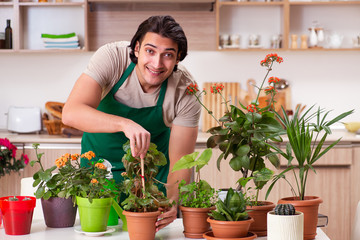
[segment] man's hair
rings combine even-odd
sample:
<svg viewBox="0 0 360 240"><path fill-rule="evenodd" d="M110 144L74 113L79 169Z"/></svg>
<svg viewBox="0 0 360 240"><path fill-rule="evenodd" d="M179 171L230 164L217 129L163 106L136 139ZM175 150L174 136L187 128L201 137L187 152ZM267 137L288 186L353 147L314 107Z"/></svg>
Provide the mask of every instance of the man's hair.
<svg viewBox="0 0 360 240"><path fill-rule="evenodd" d="M177 23L173 17L169 16L152 16L140 24L137 31L133 37L129 46L130 46L131 50L130 55L131 61L137 65L138 59L135 55L135 50L136 42L139 41L140 45L146 33L149 32L155 33L160 35L163 37L171 39L178 44L178 52L179 56L178 60L181 61L186 57L187 53L187 39L183 30L181 26ZM174 70L175 72L177 69L177 65L175 65Z"/></svg>

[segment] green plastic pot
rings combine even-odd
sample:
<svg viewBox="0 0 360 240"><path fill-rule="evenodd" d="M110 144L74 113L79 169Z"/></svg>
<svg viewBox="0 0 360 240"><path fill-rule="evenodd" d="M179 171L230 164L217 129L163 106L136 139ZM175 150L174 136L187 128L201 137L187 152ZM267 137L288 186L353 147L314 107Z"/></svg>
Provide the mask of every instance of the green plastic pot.
<svg viewBox="0 0 360 240"><path fill-rule="evenodd" d="M87 232L102 232L107 230L107 225L109 217L111 207L113 202L112 198L97 199L93 199L91 204L88 199L76 196L76 202L78 206L79 212L80 222L82 231Z"/></svg>

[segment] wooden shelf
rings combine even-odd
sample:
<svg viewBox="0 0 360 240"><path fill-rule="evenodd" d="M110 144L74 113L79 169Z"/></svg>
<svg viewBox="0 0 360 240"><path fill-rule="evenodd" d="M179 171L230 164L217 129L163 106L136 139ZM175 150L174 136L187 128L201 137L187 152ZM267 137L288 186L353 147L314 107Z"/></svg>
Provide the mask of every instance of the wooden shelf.
<svg viewBox="0 0 360 240"><path fill-rule="evenodd" d="M269 6L280 5L284 5L284 2L219 2L219 5L222 6Z"/></svg>
<svg viewBox="0 0 360 240"><path fill-rule="evenodd" d="M53 2L42 3L34 2L20 2L19 5L20 6L41 7L54 7L60 6L58 7L65 6L83 6L86 4L83 2L65 2L61 3Z"/></svg>
<svg viewBox="0 0 360 240"><path fill-rule="evenodd" d="M152 3L189 3L211 3L216 1L214 0L150 0L152 1L146 0L88 0L88 2L107 3L107 2L116 3L147 3L151 2Z"/></svg>

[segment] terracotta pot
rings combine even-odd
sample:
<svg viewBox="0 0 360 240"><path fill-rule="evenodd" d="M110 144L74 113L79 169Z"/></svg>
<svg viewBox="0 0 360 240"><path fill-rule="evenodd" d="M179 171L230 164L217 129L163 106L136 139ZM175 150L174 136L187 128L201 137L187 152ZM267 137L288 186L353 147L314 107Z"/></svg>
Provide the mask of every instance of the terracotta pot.
<svg viewBox="0 0 360 240"><path fill-rule="evenodd" d="M44 216L45 222L48 227L55 228L60 228L71 227L74 225L76 216L77 206L73 204L72 198L65 199L67 198L52 197L47 200L41 199L41 202Z"/></svg>
<svg viewBox="0 0 360 240"><path fill-rule="evenodd" d="M247 206L247 210L252 210L248 212L248 215L254 219L254 223L251 224L249 231L253 232L259 236L266 236L267 234L267 213L271 211L275 208L275 204L271 202L265 201L258 201L263 205L259 206Z"/></svg>
<svg viewBox="0 0 360 240"><path fill-rule="evenodd" d="M155 224L159 215L160 215L160 211L152 212L135 212L123 211L123 213L126 217L127 221L128 232L129 234L130 240L152 240L155 238L156 228Z"/></svg>
<svg viewBox="0 0 360 240"><path fill-rule="evenodd" d="M303 240L304 216L303 212L298 212L294 215L275 215L274 211L267 212L267 224L268 228L267 233L267 240Z"/></svg>
<svg viewBox="0 0 360 240"><path fill-rule="evenodd" d="M236 238L247 237L249 231L250 225L255 221L250 216L248 220L236 221L223 221L215 220L209 217L207 220L210 224L213 232L214 237L219 238Z"/></svg>
<svg viewBox="0 0 360 240"><path fill-rule="evenodd" d="M184 232L183 232L186 238L203 238L203 234L208 231L209 231L210 227L210 223L207 221L208 215L209 212L210 214L210 210L215 210L215 207L207 208L193 208L181 206L180 205L180 209L182 213L183 219Z"/></svg>
<svg viewBox="0 0 360 240"><path fill-rule="evenodd" d="M316 234L318 215L318 210L319 206L323 201L320 197L312 196L305 196L305 200L296 200L299 198L295 197L291 197L283 198L278 201L278 204L285 204L289 203L293 205L295 207L296 211L303 212L304 214L304 240L308 240L315 239L317 232Z"/></svg>

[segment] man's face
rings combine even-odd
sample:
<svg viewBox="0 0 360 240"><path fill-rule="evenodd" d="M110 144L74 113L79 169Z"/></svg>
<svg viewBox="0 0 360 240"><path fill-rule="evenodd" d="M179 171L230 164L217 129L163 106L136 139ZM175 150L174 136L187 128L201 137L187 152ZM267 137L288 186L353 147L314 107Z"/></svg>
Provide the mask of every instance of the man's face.
<svg viewBox="0 0 360 240"><path fill-rule="evenodd" d="M172 40L168 38L163 37L156 33L148 32L145 36L141 44L137 41L135 48L135 54L138 58L138 62L136 66L136 73L142 87L145 92L151 92L158 88L159 85L168 78L173 71L174 67L178 62L178 47L177 43Z"/></svg>

